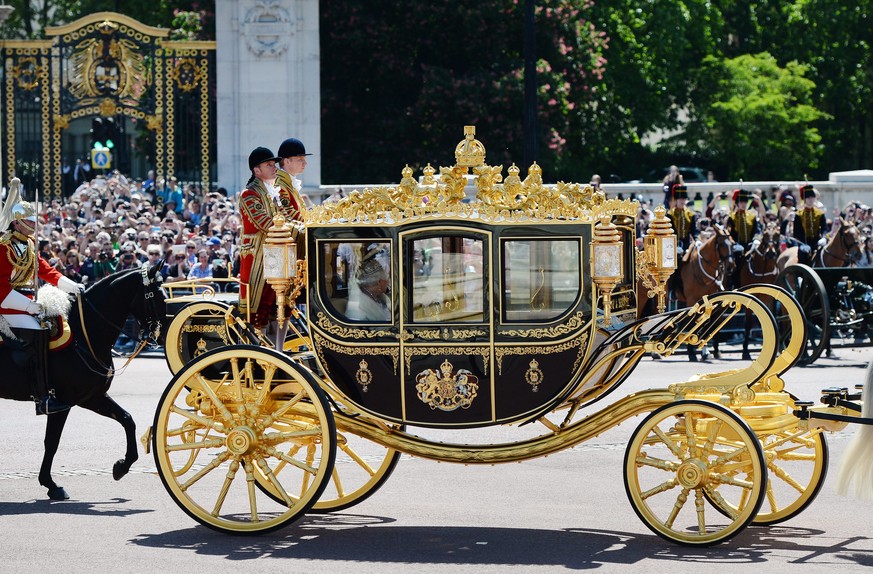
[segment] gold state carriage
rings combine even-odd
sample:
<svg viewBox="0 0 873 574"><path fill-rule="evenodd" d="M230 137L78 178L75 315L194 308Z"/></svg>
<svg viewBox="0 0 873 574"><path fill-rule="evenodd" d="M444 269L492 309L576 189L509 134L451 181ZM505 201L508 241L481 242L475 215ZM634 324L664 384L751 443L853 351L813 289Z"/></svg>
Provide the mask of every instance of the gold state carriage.
<svg viewBox="0 0 873 574"><path fill-rule="evenodd" d="M683 544L704 545L725 541L750 523L769 524L786 520L804 508L817 494L826 472L827 450L821 428L796 416L794 397L785 391L781 375L796 362L806 338L800 328L779 345L774 317L757 296L773 296L796 325L803 325L801 309L783 289L768 285L712 296L687 309L638 319L637 297L657 296L663 307L664 285L675 265L675 239L661 210L639 253L634 240L637 203L612 199L579 184L544 185L536 163L523 180L514 164L507 171L485 164L485 149L468 127L451 168L426 167L420 181L407 166L398 185L365 190L309 211L306 222L306 263L295 261L295 250L278 219L265 246L265 276L280 296L302 287L308 304L305 315L292 308L292 337L279 352L229 306L205 300L180 311L168 331L167 358L174 376L161 399L149 437L161 479L178 505L200 523L225 532L269 532L307 513L348 508L375 492L389 476L401 452L441 461L488 464L525 460L570 448L634 416L648 413L629 440L624 466L626 490L637 515L658 535ZM702 346L735 316L749 311L760 324L765 339L759 356L744 367L626 396L596 412L587 407L621 385L647 351L668 355L684 344ZM505 444L454 444L426 438L414 428L455 429L529 423L542 431Z"/></svg>

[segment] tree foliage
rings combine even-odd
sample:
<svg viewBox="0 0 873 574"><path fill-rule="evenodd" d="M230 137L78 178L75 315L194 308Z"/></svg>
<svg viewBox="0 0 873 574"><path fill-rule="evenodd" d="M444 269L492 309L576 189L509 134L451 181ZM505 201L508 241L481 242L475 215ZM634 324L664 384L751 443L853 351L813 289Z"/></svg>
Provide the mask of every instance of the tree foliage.
<svg viewBox="0 0 873 574"><path fill-rule="evenodd" d="M821 137L815 123L827 116L812 105L813 82L806 78L807 67L791 61L781 68L774 57L765 52L757 55L743 55L732 58L705 57L698 74L695 96L695 114L684 135L688 144L708 147L730 167L728 179L776 179L791 174L796 178L815 167L821 154Z"/></svg>
<svg viewBox="0 0 873 574"><path fill-rule="evenodd" d="M15 9L2 27L2 38L40 39L44 37L44 28L68 23L92 13L107 11L122 13L148 25L173 29L175 38L184 39L214 39L214 2L204 1L177 0L4 0Z"/></svg>

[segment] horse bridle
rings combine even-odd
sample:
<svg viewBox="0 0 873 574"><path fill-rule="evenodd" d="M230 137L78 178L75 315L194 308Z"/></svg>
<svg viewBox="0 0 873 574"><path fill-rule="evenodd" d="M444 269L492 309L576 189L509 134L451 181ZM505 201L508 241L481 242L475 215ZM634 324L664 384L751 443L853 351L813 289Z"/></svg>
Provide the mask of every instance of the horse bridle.
<svg viewBox="0 0 873 574"><path fill-rule="evenodd" d="M771 275L778 275L778 268L774 263L774 268L770 271L762 273L757 273L752 266L752 257L746 257L747 266L750 274L755 277L763 277ZM766 259L766 254L767 250L766 248L763 254L760 250L760 246L765 242L761 242L747 253L750 254L757 254L758 256ZM771 246L774 245L775 241L770 233L763 233L762 238L765 234L769 239L766 243Z"/></svg>
<svg viewBox="0 0 873 574"><path fill-rule="evenodd" d="M845 251L845 256L841 258L833 254L828 248L827 244L823 246L819 253L819 258L823 267L825 266L823 257L825 253L841 262L842 266L845 266L846 262L850 260L849 255L853 248L859 247L860 243L861 242L855 241L851 244L848 244L845 237L847 234L848 229L853 228L857 229L853 223L852 225L842 225L838 232L841 244Z"/></svg>
<svg viewBox="0 0 873 574"><path fill-rule="evenodd" d="M729 262L732 258L731 249L731 240L729 235L716 230L716 238L723 237L723 241L720 241L716 248L716 253L718 257L715 273L718 274L718 269L725 260ZM702 259L698 250L698 258L697 256L698 267L701 273L715 284L720 290L724 289L722 281L707 272L703 266ZM727 250L727 255L723 258L721 254L721 247L725 247Z"/></svg>
<svg viewBox="0 0 873 574"><path fill-rule="evenodd" d="M158 272L154 277L149 277L149 270L148 266L143 266L140 273L143 280L145 305L145 328L141 328L135 339L139 346L128 359L128 364L150 342L157 344L161 332L163 317L158 301L158 296L161 292L162 275ZM91 355L96 361L100 362L91 344L84 318L82 303L84 299L80 293L77 297L80 323L84 337ZM87 301L90 310L98 317L112 328L119 330L123 329L123 325L117 325L100 312L92 302Z"/></svg>

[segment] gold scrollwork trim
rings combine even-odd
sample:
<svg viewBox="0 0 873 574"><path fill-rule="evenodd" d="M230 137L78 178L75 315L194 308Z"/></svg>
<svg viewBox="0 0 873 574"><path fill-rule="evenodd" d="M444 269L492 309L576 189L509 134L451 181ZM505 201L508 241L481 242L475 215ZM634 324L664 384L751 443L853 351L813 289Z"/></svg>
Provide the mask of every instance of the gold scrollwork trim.
<svg viewBox="0 0 873 574"><path fill-rule="evenodd" d="M490 354L490 347L485 346L481 347L464 346L458 347L450 347L446 346L430 347L406 346L404 349L404 358L407 372L411 370L411 361L414 356L445 356L449 355L458 356L468 356L475 355L483 358L484 368L484 375L488 376L488 369Z"/></svg>
<svg viewBox="0 0 873 574"><path fill-rule="evenodd" d="M322 312L318 312L317 326L326 332L335 336L346 339L369 339L376 337L399 338L398 334L387 330L381 330L361 329L340 327L331 322Z"/></svg>
<svg viewBox="0 0 873 574"><path fill-rule="evenodd" d="M547 355L559 353L574 348L578 348L577 356L572 368L571 373L577 369L584 352L588 338L588 333L582 333L580 337L575 337L556 345L495 347L495 354L498 370L498 374L502 374L502 361L505 356L528 355Z"/></svg>
<svg viewBox="0 0 873 574"><path fill-rule="evenodd" d="M565 323L554 327L527 329L514 329L503 331L500 334L504 336L508 336L528 338L553 338L562 336L580 329L584 323L584 313L578 312Z"/></svg>
<svg viewBox="0 0 873 574"><path fill-rule="evenodd" d="M394 373L397 374L397 369L399 357L399 349L395 346L390 347L378 346L362 346L358 345L352 346L343 345L335 343L325 338L315 335L316 349L323 363L325 362L322 349L325 348L334 352L350 356L388 356L392 357Z"/></svg>
<svg viewBox="0 0 873 574"><path fill-rule="evenodd" d="M467 339L487 335L487 331L483 329L454 329L445 328L441 329L425 329L403 330L404 341L415 338L430 340L442 339L455 341L459 339Z"/></svg>
<svg viewBox="0 0 873 574"><path fill-rule="evenodd" d="M209 333L214 333L218 335L227 346L231 344L228 336L226 326L214 324L196 325L187 324L182 327L182 332L189 333L196 333L200 334Z"/></svg>

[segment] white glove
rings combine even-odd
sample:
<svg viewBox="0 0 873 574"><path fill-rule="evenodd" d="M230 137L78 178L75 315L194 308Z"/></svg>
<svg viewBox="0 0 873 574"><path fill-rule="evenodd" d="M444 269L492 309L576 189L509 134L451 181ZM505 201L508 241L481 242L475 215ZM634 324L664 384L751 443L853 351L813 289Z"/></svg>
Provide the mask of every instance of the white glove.
<svg viewBox="0 0 873 574"><path fill-rule="evenodd" d="M823 237L818 240L818 246L825 246L827 242L827 238Z"/></svg>
<svg viewBox="0 0 873 574"><path fill-rule="evenodd" d="M682 255L684 252L684 250L682 246L681 245L677 245L676 249L677 255Z"/></svg>
<svg viewBox="0 0 873 574"><path fill-rule="evenodd" d="M756 239L752 241L751 248L753 249L757 249L760 244L760 240Z"/></svg>
<svg viewBox="0 0 873 574"><path fill-rule="evenodd" d="M3 301L0 306L6 308L25 312L32 315L36 315L41 314L44 310L42 305L32 300L18 291L12 290Z"/></svg>
<svg viewBox="0 0 873 574"><path fill-rule="evenodd" d="M740 244L738 243L733 245L733 251L736 253L742 253L744 249L743 250L743 246Z"/></svg>
<svg viewBox="0 0 873 574"><path fill-rule="evenodd" d="M702 246L702 242L699 240L695 240L694 244L697 249L699 250Z"/></svg>
<svg viewBox="0 0 873 574"><path fill-rule="evenodd" d="M809 245L803 243L799 245L799 250L802 252L806 253L810 253L811 249Z"/></svg>
<svg viewBox="0 0 873 574"><path fill-rule="evenodd" d="M83 284L75 282L67 277L61 277L57 285L57 287L66 293L73 294L78 294L84 292L85 288Z"/></svg>

